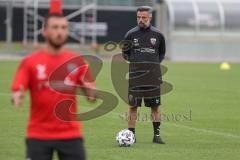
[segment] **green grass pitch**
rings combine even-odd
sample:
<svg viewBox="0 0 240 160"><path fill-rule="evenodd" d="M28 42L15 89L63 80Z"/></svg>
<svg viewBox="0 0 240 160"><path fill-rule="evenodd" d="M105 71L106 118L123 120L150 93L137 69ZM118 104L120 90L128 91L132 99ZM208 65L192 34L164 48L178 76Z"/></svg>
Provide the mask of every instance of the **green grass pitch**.
<svg viewBox="0 0 240 160"><path fill-rule="evenodd" d="M118 131L127 127L127 122L122 117L127 110L127 105L121 100L115 110L99 118L89 121L83 122L83 127L88 160L155 160L159 159L166 160L232 160L236 160L240 159L240 79L240 64L231 64L231 70L227 71L221 71L218 64L207 64L181 63L165 62L164 65L168 67L168 72L164 75L164 79L174 85L174 90L166 95L162 96L162 112L168 116L163 119L161 130L162 137L168 143L165 145L157 145L152 143L152 125L149 121L145 121L143 116L137 123L136 132L138 142L133 147L127 148L118 147L115 141L115 136ZM24 159L25 153L25 143L24 143L26 123L28 118L29 102L29 97L26 98L23 107L18 110L12 107L10 101L10 86L13 75L19 62L15 61L0 61L0 141L0 160L20 160ZM110 74L110 62L105 62L102 70L97 80L97 85L100 89L111 92L116 95L111 83ZM94 108L94 105L86 103L83 98L79 98L79 111L83 112ZM148 115L149 110L143 107L139 110L142 115ZM172 116L180 115L177 119ZM191 119L185 117L190 116L191 110Z"/></svg>

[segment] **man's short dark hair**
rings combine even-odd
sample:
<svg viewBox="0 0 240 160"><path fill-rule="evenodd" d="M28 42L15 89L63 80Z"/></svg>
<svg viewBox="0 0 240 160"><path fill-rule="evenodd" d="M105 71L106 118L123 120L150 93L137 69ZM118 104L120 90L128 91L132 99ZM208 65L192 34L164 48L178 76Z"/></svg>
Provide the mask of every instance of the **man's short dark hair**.
<svg viewBox="0 0 240 160"><path fill-rule="evenodd" d="M54 17L57 18L64 18L65 16L61 14L55 13L51 14L48 14L45 18L43 27L44 26L45 28L48 24L48 21L49 19Z"/></svg>
<svg viewBox="0 0 240 160"><path fill-rule="evenodd" d="M146 11L149 12L150 16L152 16L153 9L151 8L153 7L147 6L141 6L137 8L137 12L141 11L140 12Z"/></svg>

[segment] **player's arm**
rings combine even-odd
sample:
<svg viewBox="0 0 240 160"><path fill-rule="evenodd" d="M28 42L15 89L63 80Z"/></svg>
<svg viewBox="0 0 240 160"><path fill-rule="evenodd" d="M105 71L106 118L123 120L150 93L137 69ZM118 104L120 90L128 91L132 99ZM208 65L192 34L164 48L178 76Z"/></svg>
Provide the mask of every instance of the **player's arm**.
<svg viewBox="0 0 240 160"><path fill-rule="evenodd" d="M165 56L166 48L165 39L163 35L162 34L160 38L159 51L159 62L161 63Z"/></svg>
<svg viewBox="0 0 240 160"><path fill-rule="evenodd" d="M124 44L122 48L122 55L125 60L129 61L130 59L130 50L132 45L131 42L130 35L127 33L124 38Z"/></svg>
<svg viewBox="0 0 240 160"><path fill-rule="evenodd" d="M27 65L27 62L25 58L20 64L16 72L12 85L11 89L12 91L12 95L11 100L13 104L16 108L19 108L22 104L24 100L25 91L28 89L29 83L29 73Z"/></svg>
<svg viewBox="0 0 240 160"><path fill-rule="evenodd" d="M86 96L88 101L91 102L95 102L97 97L96 88L95 82L89 67L90 66L84 63L83 64L79 69L78 72L78 82L85 95Z"/></svg>

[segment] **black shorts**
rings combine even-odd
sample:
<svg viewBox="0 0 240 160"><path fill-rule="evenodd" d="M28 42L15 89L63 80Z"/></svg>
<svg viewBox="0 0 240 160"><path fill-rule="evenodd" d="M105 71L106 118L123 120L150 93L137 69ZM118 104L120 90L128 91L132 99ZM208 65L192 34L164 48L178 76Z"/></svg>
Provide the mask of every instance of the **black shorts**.
<svg viewBox="0 0 240 160"><path fill-rule="evenodd" d="M129 87L128 97L129 105L135 107L141 107L142 101L143 100L146 107L157 107L161 105L160 90L160 85L158 88L154 88L157 86L153 87Z"/></svg>
<svg viewBox="0 0 240 160"><path fill-rule="evenodd" d="M32 160L52 160L54 151L56 151L59 158L59 160L85 160L85 152L83 142L84 141L80 138L73 138L75 139L59 140L48 140L30 139L26 139L27 153L27 159Z"/></svg>

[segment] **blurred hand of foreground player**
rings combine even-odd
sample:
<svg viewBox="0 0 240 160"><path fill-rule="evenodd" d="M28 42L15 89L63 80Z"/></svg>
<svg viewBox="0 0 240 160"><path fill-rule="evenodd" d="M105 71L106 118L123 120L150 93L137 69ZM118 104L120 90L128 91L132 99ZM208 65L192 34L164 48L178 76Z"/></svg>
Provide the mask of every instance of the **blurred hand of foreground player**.
<svg viewBox="0 0 240 160"><path fill-rule="evenodd" d="M16 108L18 108L23 104L24 100L24 90L22 89L19 90L14 92L13 91L11 99L12 103L15 107Z"/></svg>
<svg viewBox="0 0 240 160"><path fill-rule="evenodd" d="M96 102L97 96L96 88L94 83L85 83L85 87L86 87L84 91L85 92L85 96L86 96L88 101L92 103Z"/></svg>
<svg viewBox="0 0 240 160"><path fill-rule="evenodd" d="M92 103L96 102L97 96L96 90L94 89L86 89L86 92L87 100Z"/></svg>

